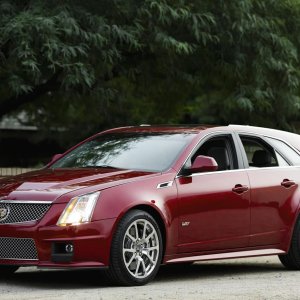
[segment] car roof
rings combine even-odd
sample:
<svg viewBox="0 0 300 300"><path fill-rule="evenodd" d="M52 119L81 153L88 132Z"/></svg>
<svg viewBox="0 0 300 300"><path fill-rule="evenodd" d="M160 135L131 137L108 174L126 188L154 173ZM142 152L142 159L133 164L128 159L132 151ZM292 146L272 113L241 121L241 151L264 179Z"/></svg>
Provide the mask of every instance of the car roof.
<svg viewBox="0 0 300 300"><path fill-rule="evenodd" d="M300 135L294 133L268 128L260 127L245 125L233 125L233 124L225 126L217 125L190 124L182 125L183 124L175 125L155 125L143 124L139 126L130 126L111 129L101 133L119 133L123 132L128 133L145 132L170 133L190 133L197 134L201 132L209 129L210 133L214 130L219 130L224 131L225 129L241 133L250 134L257 134L271 137L286 141L287 142L300 151Z"/></svg>
<svg viewBox="0 0 300 300"><path fill-rule="evenodd" d="M298 150L300 151L300 135L286 131L279 130L275 129L260 127L244 125L229 125L228 127L232 129L234 131L241 133L257 134L261 135L282 140L290 144Z"/></svg>
<svg viewBox="0 0 300 300"><path fill-rule="evenodd" d="M146 132L173 133L194 133L196 134L200 132L209 128L217 127L218 126L210 125L192 125L188 124L186 125L182 124L178 125L154 125L142 124L138 126L131 126L116 128L105 131L105 133L111 133L126 132L130 133L131 132Z"/></svg>

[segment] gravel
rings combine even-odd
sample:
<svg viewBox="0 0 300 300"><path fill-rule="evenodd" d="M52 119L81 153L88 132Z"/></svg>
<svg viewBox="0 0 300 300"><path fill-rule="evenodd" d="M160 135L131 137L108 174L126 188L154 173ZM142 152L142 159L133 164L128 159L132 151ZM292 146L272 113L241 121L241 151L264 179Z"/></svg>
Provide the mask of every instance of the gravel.
<svg viewBox="0 0 300 300"><path fill-rule="evenodd" d="M0 299L56 299L63 300L86 299L90 300L95 299L126 299L130 300L135 299L191 299L261 299L300 299L300 271L286 271L275 255L267 257L203 262L190 265L176 265L162 266L155 280L147 285L140 287L115 287L108 282L103 272L92 270L73 271L49 270L41 270L34 268L20 268L14 275L9 278L0 279Z"/></svg>

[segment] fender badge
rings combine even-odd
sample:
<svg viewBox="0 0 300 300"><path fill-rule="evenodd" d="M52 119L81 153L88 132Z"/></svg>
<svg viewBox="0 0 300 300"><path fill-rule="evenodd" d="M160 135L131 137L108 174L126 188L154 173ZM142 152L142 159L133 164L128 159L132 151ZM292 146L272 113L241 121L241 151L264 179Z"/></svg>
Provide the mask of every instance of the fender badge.
<svg viewBox="0 0 300 300"><path fill-rule="evenodd" d="M182 227L186 227L189 226L190 222L186 221L184 222L182 222Z"/></svg>

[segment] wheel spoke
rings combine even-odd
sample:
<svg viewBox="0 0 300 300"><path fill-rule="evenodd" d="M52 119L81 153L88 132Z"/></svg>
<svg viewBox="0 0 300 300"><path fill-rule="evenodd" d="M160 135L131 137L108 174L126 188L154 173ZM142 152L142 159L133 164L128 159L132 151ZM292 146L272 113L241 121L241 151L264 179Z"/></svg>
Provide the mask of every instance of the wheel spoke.
<svg viewBox="0 0 300 300"><path fill-rule="evenodd" d="M143 232L142 239L145 239L147 226L147 221L145 221L144 224Z"/></svg>
<svg viewBox="0 0 300 300"><path fill-rule="evenodd" d="M136 257L134 254L133 254L129 261L129 262L126 263L126 267L128 268Z"/></svg>
<svg viewBox="0 0 300 300"><path fill-rule="evenodd" d="M146 268L144 260L141 260L142 269L143 273L143 275L146 275Z"/></svg>
<svg viewBox="0 0 300 300"><path fill-rule="evenodd" d="M154 250L158 250L160 248L158 246L154 246L152 247L148 247L144 249L146 250L150 251L149 252Z"/></svg>
<svg viewBox="0 0 300 300"><path fill-rule="evenodd" d="M152 258L148 253L145 253L145 254L149 260L152 266L153 264L154 266L155 262Z"/></svg>
<svg viewBox="0 0 300 300"><path fill-rule="evenodd" d="M136 242L137 238L134 238L128 231L127 236L134 242Z"/></svg>
<svg viewBox="0 0 300 300"><path fill-rule="evenodd" d="M125 252L130 253L135 253L136 251L137 250L133 249L124 248L123 251L123 253L127 253Z"/></svg>
<svg viewBox="0 0 300 300"><path fill-rule="evenodd" d="M134 223L136 235L136 239L140 238L139 237L138 231L137 222Z"/></svg>
<svg viewBox="0 0 300 300"><path fill-rule="evenodd" d="M146 239L145 239L147 243L149 242L150 238L154 235L155 231L152 231L147 237Z"/></svg>
<svg viewBox="0 0 300 300"><path fill-rule="evenodd" d="M138 272L141 262L138 258L137 262L137 266L135 272L135 276L139 275L138 274Z"/></svg>

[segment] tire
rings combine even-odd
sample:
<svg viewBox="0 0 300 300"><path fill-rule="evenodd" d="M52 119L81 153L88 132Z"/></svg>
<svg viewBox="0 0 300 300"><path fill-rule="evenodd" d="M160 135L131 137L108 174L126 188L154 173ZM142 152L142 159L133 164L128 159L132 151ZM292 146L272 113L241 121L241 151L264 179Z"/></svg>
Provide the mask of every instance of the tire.
<svg viewBox="0 0 300 300"><path fill-rule="evenodd" d="M7 265L3 265L5 266L0 266L0 277L2 278L9 275L13 274L14 272L18 270L19 267L17 266Z"/></svg>
<svg viewBox="0 0 300 300"><path fill-rule="evenodd" d="M162 260L163 247L161 233L159 227L153 217L146 212L139 210L131 210L121 220L117 228L113 238L111 248L110 265L108 271L108 276L114 283L126 286L139 285L143 285L149 282L156 276Z"/></svg>
<svg viewBox="0 0 300 300"><path fill-rule="evenodd" d="M279 259L281 262L287 269L292 270L300 270L300 217L299 217L295 225L291 242L290 248L287 254L281 255L279 255Z"/></svg>

